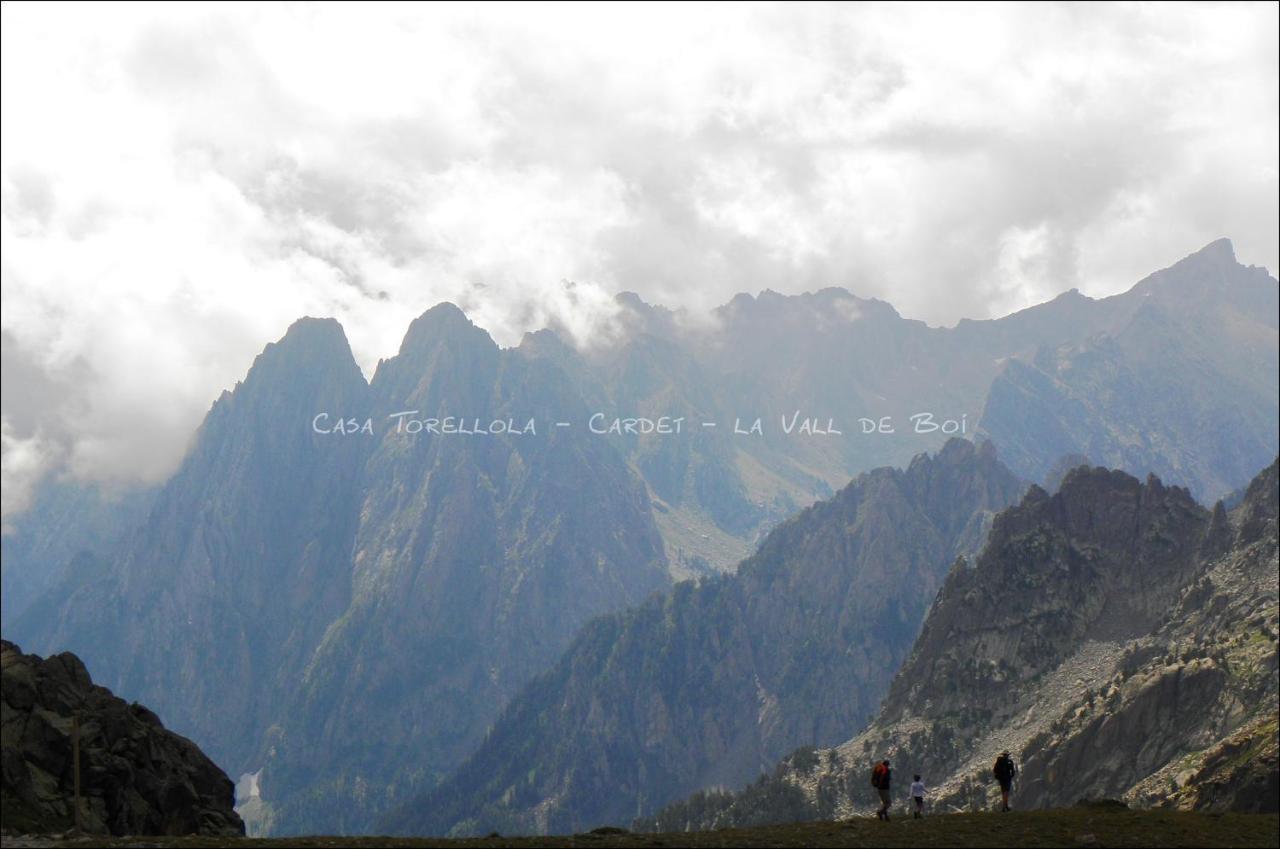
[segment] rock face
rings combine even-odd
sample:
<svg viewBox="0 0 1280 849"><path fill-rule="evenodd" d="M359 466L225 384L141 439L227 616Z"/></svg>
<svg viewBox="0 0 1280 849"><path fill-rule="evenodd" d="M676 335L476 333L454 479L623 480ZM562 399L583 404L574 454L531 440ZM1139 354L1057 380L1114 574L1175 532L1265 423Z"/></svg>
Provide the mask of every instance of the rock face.
<svg viewBox="0 0 1280 849"><path fill-rule="evenodd" d="M1132 805L1275 812L1277 685L1277 472L1275 463L1256 478L1233 514L1199 508L1184 490L1098 468L1071 470L1056 495L1033 487L1021 504L998 517L976 565L953 569L876 719L864 733L834 750L797 752L762 783L739 795L698 795L644 823L653 828L717 827L796 816L822 818L847 815L873 804L866 777L873 761L889 756L901 774L923 773L934 807L987 809L998 795L989 773L996 753L1009 748L1022 767L1013 798L1020 807L1060 807L1084 798L1123 798Z"/></svg>
<svg viewBox="0 0 1280 849"><path fill-rule="evenodd" d="M1261 716L1228 737L1178 763L1175 770L1166 770L1139 786L1138 795L1148 796L1161 805L1185 810L1234 811L1253 813L1275 813L1280 792L1280 747L1277 735L1277 719L1274 713L1269 717Z"/></svg>
<svg viewBox="0 0 1280 849"><path fill-rule="evenodd" d="M46 659L22 653L16 645L4 640L0 645L2 761L4 829L8 832L34 833L69 830L74 824L73 717L80 717L81 799L82 829L93 834L132 835L203 835L223 838L244 835L244 826L234 809L234 786L227 776L190 741L165 729L155 714L139 704L128 704L92 682L82 661L68 652Z"/></svg>
<svg viewBox="0 0 1280 849"><path fill-rule="evenodd" d="M383 824L386 829L410 834L564 833L625 821L702 786L741 783L799 744L832 744L865 721L910 645L943 576L956 557L979 548L991 515L1016 500L1024 485L1000 464L991 445L952 440L936 456L920 455L904 470L882 468L861 475L833 498L816 504L776 528L735 573L683 584L637 608L591 621L552 670L534 681L512 700L475 755L435 791L408 805Z"/></svg>

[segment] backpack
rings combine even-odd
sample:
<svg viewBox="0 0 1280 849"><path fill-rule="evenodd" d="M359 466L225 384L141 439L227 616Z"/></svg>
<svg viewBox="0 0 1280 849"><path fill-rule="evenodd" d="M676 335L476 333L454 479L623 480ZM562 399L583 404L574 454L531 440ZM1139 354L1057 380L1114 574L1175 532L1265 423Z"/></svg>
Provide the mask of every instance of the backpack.
<svg viewBox="0 0 1280 849"><path fill-rule="evenodd" d="M993 767L993 775L999 781L1007 781L1012 779L1014 772L1012 761L1002 755L996 761Z"/></svg>
<svg viewBox="0 0 1280 849"><path fill-rule="evenodd" d="M882 763L877 763L872 772L871 777L871 783L874 788L882 788L885 776L887 771Z"/></svg>

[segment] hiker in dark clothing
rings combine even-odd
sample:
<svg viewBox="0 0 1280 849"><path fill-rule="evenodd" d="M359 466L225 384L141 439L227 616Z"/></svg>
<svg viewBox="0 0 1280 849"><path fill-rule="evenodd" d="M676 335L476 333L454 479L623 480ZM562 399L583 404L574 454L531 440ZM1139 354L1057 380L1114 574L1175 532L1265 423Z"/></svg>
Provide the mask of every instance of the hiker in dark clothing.
<svg viewBox="0 0 1280 849"><path fill-rule="evenodd" d="M1009 798L1011 786L1017 771L1009 751L1005 750L997 759L993 767L993 774L1000 785L1002 797L1002 812L1010 811Z"/></svg>
<svg viewBox="0 0 1280 849"><path fill-rule="evenodd" d="M871 781L872 785L877 789L881 803L881 807L877 812L877 818L888 822L891 797L890 791L891 783L890 761L886 759L876 766L873 770Z"/></svg>

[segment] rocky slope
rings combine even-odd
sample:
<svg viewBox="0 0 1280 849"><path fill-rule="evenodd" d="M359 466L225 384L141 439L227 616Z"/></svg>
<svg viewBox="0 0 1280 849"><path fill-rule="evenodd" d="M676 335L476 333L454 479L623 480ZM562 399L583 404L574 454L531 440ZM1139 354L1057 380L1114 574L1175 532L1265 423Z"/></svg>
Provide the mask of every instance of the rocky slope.
<svg viewBox="0 0 1280 849"><path fill-rule="evenodd" d="M385 824L396 832L421 834L572 831L627 820L701 786L742 781L799 743L833 743L866 719L912 640L944 573L959 554L977 550L991 515L1016 499L1023 485L998 462L993 446L953 439L936 456L920 455L904 470L884 468L863 474L831 499L817 504L776 528L735 574L685 583L635 609L590 622L552 671L528 685L504 712L476 754L437 790L406 806Z"/></svg>
<svg viewBox="0 0 1280 849"><path fill-rule="evenodd" d="M75 824L72 726L75 716L80 720L81 798L81 827L90 834L135 835L173 835L196 834L226 838L244 834L244 826L234 810L233 783L192 742L165 729L153 712L136 703L130 705L92 682L83 662L69 652L45 659L22 653L18 647L4 640L0 645L0 727L3 747L0 751L4 831L26 833L66 831Z"/></svg>
<svg viewBox="0 0 1280 849"><path fill-rule="evenodd" d="M1274 464L1255 479L1237 511L1205 511L1183 490L1101 469L1072 470L1055 496L1034 488L1020 505L999 516L975 566L959 565L946 580L909 659L895 679L877 719L862 734L834 750L796 752L770 776L741 794L705 794L664 810L646 826L665 829L851 814L872 804L866 775L875 759L888 756L901 774L924 773L934 806L985 809L993 803L990 761L1006 747L1023 766L1014 799L1022 807L1063 806L1085 797L1122 797L1134 804L1244 810L1276 810L1277 613L1276 470Z"/></svg>

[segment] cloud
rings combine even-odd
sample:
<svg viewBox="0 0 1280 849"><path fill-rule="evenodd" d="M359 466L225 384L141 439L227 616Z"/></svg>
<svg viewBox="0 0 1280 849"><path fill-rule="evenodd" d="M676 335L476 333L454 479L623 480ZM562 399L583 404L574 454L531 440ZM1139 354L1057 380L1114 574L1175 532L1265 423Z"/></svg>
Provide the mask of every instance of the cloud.
<svg viewBox="0 0 1280 849"><path fill-rule="evenodd" d="M49 453L37 435L21 439L15 435L8 419L0 416L0 445L3 449L0 455L0 469L4 482L0 497L1 515L6 517L20 512L28 507L33 486L46 474Z"/></svg>
<svg viewBox="0 0 1280 849"><path fill-rule="evenodd" d="M608 337L618 318L613 293L631 289L652 302L704 311L743 291L795 292L836 285L890 301L905 315L937 323L1002 314L1075 286L1095 296L1115 292L1223 234L1232 237L1243 261L1278 266L1277 6L888 5L330 6L79 7L3 5L2 244L6 512L38 476L55 471L93 480L161 480L173 469L210 401L300 314L334 315L343 323L364 369L395 351L408 321L439 300L454 300L505 345L537 326L564 326L581 345Z"/></svg>

